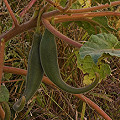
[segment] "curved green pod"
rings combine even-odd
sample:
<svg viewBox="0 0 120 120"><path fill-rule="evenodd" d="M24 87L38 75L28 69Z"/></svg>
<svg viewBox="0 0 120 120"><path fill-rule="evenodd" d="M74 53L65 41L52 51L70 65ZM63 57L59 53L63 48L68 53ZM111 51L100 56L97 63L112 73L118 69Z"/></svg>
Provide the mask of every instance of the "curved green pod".
<svg viewBox="0 0 120 120"><path fill-rule="evenodd" d="M46 29L41 41L40 48L40 55L42 66L44 70L45 73L50 80L57 86L61 89L65 91L70 93L77 94L84 93L92 89L98 84L99 80L99 75L100 74L96 73L96 80L91 84L87 86L82 88L78 88L72 87L67 84L63 81L61 76L60 74L57 58L57 53L56 44L54 39L54 35Z"/></svg>
<svg viewBox="0 0 120 120"><path fill-rule="evenodd" d="M18 100L14 105L13 108L15 111L21 111L24 107L25 106L21 107L22 102L23 104L24 102L24 100L27 102L29 101L29 100L34 94L37 90L41 83L43 76L44 72L41 65L39 53L39 45L41 41L42 36L41 35L40 33L35 33L34 35L32 47L29 54L28 63L28 67L27 78L25 87L26 87L24 92L22 96L25 96L25 99L24 98L23 100L24 97ZM22 109L19 109L20 108Z"/></svg>
<svg viewBox="0 0 120 120"><path fill-rule="evenodd" d="M23 96L13 105L13 109L16 111L20 111L23 110L24 107L26 103L26 99L25 96Z"/></svg>

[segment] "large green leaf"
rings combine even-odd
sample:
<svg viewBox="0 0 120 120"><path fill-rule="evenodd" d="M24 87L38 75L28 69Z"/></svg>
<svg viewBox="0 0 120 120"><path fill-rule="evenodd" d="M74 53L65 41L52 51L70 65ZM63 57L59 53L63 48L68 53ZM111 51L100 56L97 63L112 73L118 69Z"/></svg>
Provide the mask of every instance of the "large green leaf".
<svg viewBox="0 0 120 120"><path fill-rule="evenodd" d="M103 53L107 53L111 55L112 56L116 56L120 57L120 40L119 42L115 36L111 34L101 33L102 34L92 35L90 38L80 49L79 52L81 58L83 58L87 55L90 55L96 64L97 63L99 56L100 58Z"/></svg>
<svg viewBox="0 0 120 120"><path fill-rule="evenodd" d="M9 92L7 88L5 88L7 87L2 85L0 88L0 102L7 102L9 99Z"/></svg>

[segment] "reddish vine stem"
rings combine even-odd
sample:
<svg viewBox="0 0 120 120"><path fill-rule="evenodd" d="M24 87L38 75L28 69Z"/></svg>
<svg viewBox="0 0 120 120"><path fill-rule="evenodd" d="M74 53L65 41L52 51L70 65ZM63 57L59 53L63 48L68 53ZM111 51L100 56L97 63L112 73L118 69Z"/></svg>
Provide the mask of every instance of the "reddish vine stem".
<svg viewBox="0 0 120 120"><path fill-rule="evenodd" d="M60 15L55 17L54 20L58 22L73 21L75 21L81 18L90 17L105 16L112 16L110 15L116 16L120 16L120 13L118 12L91 12L93 13L88 13L74 14L70 16L68 15ZM42 22L47 29L53 34L66 42L78 48L79 48L83 45L79 43L75 41L74 41L61 33L54 28L50 23L48 20L43 18L44 14L42 17Z"/></svg>
<svg viewBox="0 0 120 120"><path fill-rule="evenodd" d="M64 12L68 11L70 8L72 4L73 0L69 0L65 8L64 7Z"/></svg>
<svg viewBox="0 0 120 120"><path fill-rule="evenodd" d="M88 98L81 94L72 94L77 97L83 101L85 102L99 113L104 119L108 120L112 120L102 109ZM22 69L13 67L4 66L3 69L4 72L9 73L19 74L23 75L27 75L27 70ZM48 78L44 76L42 80L42 82L43 82L48 85L53 86L51 87L57 88Z"/></svg>
<svg viewBox="0 0 120 120"><path fill-rule="evenodd" d="M12 19L15 26L16 28L18 26L18 22L14 15L14 14L7 0L4 0L4 4L5 3L8 10Z"/></svg>
<svg viewBox="0 0 120 120"><path fill-rule="evenodd" d="M28 10L32 7L37 0L31 0L28 4L23 10L20 14L20 15L18 16L23 17Z"/></svg>
<svg viewBox="0 0 120 120"><path fill-rule="evenodd" d="M5 45L5 41L3 40L4 41L0 41L0 88L1 86L2 76L3 70L4 58L4 53Z"/></svg>
<svg viewBox="0 0 120 120"><path fill-rule="evenodd" d="M23 79L16 79L18 80L14 80L6 81L2 81L2 83L9 83L13 82L24 81Z"/></svg>
<svg viewBox="0 0 120 120"><path fill-rule="evenodd" d="M1 105L0 106L0 116L1 120L4 120L5 116L5 113Z"/></svg>
<svg viewBox="0 0 120 120"><path fill-rule="evenodd" d="M94 11L102 9L108 8L112 6L120 5L120 1L115 1L117 2L111 2L111 5L107 4L93 7L80 9L70 9L64 13L69 14L80 13L87 12ZM44 19L45 18L49 18L54 16L59 15L64 12L60 12L59 10L53 10L55 11L48 12L43 14Z"/></svg>
<svg viewBox="0 0 120 120"><path fill-rule="evenodd" d="M53 34L57 37L58 37L68 43L78 48L79 48L83 45L79 43L75 41L74 41L61 33L54 28L50 23L49 21L43 18L42 17L42 22L47 29Z"/></svg>
<svg viewBox="0 0 120 120"><path fill-rule="evenodd" d="M64 22L73 19L71 20L75 20L83 17L89 17L104 16L108 16L112 15L116 16L120 16L120 13L118 12L97 12L99 13L95 12L93 13L91 13L87 14L89 13L83 14L84 13L78 14L73 14L72 16L64 15L60 15L55 17L55 23L56 21L60 22L61 19L63 23ZM16 28L12 28L9 32L8 30L7 32L0 35L0 39L4 38L6 43L6 41L7 41L18 34L22 33L23 32L32 28L36 27L36 23L37 17L36 19L32 19L29 21L25 23L24 23ZM57 32L58 35L61 36L61 34L58 34L61 32ZM49 21L46 22L49 23Z"/></svg>
<svg viewBox="0 0 120 120"><path fill-rule="evenodd" d="M79 98L83 101L87 103L87 104L93 108L95 108L96 111L106 120L112 120L101 108L88 98L81 94L72 94L75 96Z"/></svg>
<svg viewBox="0 0 120 120"><path fill-rule="evenodd" d="M22 69L13 67L5 66L3 66L3 72L7 73L11 73L15 74L24 75L24 77L27 73L27 70Z"/></svg>
<svg viewBox="0 0 120 120"><path fill-rule="evenodd" d="M13 28L5 33L4 33L0 35L0 39L4 38L5 40L6 41L7 41L18 34L22 33L23 32L32 28L36 27L36 19L31 19L31 20L25 23L24 23L17 28ZM78 13L76 12L80 13L78 12L84 12L96 10L104 8L106 8L110 7L110 5L108 4L104 5L103 5L90 8L86 8L77 10L71 10L72 12L71 13L73 12ZM59 11L51 11L53 12L45 13L41 16L46 17L47 17L47 18L52 16L57 15L53 13L59 12L57 13L60 14ZM120 3L120 1L115 1L117 2L111 2L111 7L112 6L119 5Z"/></svg>
<svg viewBox="0 0 120 120"><path fill-rule="evenodd" d="M93 17L107 16L119 16L120 18L120 12L92 12L90 13L86 13L74 14L70 15L72 16L66 15L61 15L55 16L54 20L58 22L56 23L62 22L71 21L75 21L81 19L79 18Z"/></svg>
<svg viewBox="0 0 120 120"><path fill-rule="evenodd" d="M32 29L32 28L36 27L36 25L37 19L31 19L30 21L26 22L15 28L13 28L8 31L7 32L0 35L0 39L4 38L5 42L6 42L15 36L25 31Z"/></svg>

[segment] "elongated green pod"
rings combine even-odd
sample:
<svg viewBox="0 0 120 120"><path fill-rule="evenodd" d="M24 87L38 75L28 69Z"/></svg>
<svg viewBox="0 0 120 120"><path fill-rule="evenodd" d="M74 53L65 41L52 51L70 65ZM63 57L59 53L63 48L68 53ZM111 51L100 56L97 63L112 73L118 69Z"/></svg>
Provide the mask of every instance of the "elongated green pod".
<svg viewBox="0 0 120 120"><path fill-rule="evenodd" d="M28 70L27 77L26 88L24 94L26 98L26 102L30 101L29 100L34 94L37 90L41 83L43 76L44 72L41 64L40 57L39 45L41 41L42 35L39 33L35 33L34 35L33 44L29 55L28 64Z"/></svg>
<svg viewBox="0 0 120 120"><path fill-rule="evenodd" d="M84 93L92 89L97 85L99 81L99 76L97 72L96 74L96 79L93 83L88 86L82 88L78 88L72 87L67 84L63 81L61 76L60 74L57 58L57 53L56 44L54 39L54 35L51 33L46 29L41 41L40 48L40 53L41 51L40 55L42 66L44 70L45 73L50 80L57 86L61 89L65 91L70 93L77 94Z"/></svg>
<svg viewBox="0 0 120 120"><path fill-rule="evenodd" d="M43 76L44 72L41 65L39 53L39 45L41 41L41 39L42 37L40 33L35 33L34 35L32 47L29 54L28 63L28 68L27 77L26 84L25 88L26 87L24 92L23 95L24 97L25 95L25 99L27 103L28 102L30 98L34 95L41 83ZM13 108L16 111L20 111L24 108L20 109L18 108L22 105L20 105L22 101L20 98L14 105Z"/></svg>
<svg viewBox="0 0 120 120"><path fill-rule="evenodd" d="M2 106L3 106L5 112L5 116L4 120L10 120L11 115L11 111L9 106L7 102L2 102Z"/></svg>

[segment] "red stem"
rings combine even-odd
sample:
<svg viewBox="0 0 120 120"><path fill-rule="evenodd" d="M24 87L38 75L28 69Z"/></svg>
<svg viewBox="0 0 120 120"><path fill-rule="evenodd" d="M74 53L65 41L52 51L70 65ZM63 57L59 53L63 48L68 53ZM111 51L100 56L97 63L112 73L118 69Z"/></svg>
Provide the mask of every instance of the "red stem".
<svg viewBox="0 0 120 120"><path fill-rule="evenodd" d="M8 73L10 73L22 75L26 76L27 72L27 70L22 69L13 67L3 66L3 72Z"/></svg>
<svg viewBox="0 0 120 120"><path fill-rule="evenodd" d="M4 58L4 53L5 45L5 41L0 41L0 88L1 86L2 76L3 70Z"/></svg>
<svg viewBox="0 0 120 120"><path fill-rule="evenodd" d="M102 109L88 98L81 94L72 94L75 96L79 98L83 101L85 102L99 113L104 119L108 120L112 120ZM17 74L26 75L27 74L27 70L22 69L13 67L4 66L3 69L4 72ZM42 80L43 83L44 81L44 83L53 87L56 88L56 87L48 78L44 76Z"/></svg>
<svg viewBox="0 0 120 120"><path fill-rule="evenodd" d="M4 120L5 116L5 113L1 105L0 106L0 119L3 120Z"/></svg>
<svg viewBox="0 0 120 120"><path fill-rule="evenodd" d="M25 23L24 23L16 28L12 28L9 32L8 30L7 32L0 35L0 39L4 38L5 40L6 41L7 41L18 34L22 33L23 32L32 28L36 27L36 20L38 19L31 19L31 20ZM55 17L55 22L58 22L56 21L60 22L62 19L62 22L67 21L72 19L73 20L80 19L78 18L84 17L88 17L93 16L91 17L100 16L105 16L109 15L109 16L111 15L120 16L120 13L116 12L98 12L100 13L95 12L93 13L91 13L87 14L89 13L83 14L84 13L78 14L73 14L72 16L64 15L60 15ZM47 22L45 19L45 23L46 21L49 25L48 24L49 28L51 26L48 20ZM59 33L61 32L57 32L56 34L57 36L58 34L60 38L61 34L59 35ZM69 38L68 37L65 37L66 40L67 38L69 42ZM56 31L54 28L53 26L54 31ZM64 40L64 36L63 39Z"/></svg>
<svg viewBox="0 0 120 120"><path fill-rule="evenodd" d="M16 28L12 28L9 32L8 30L7 32L0 35L0 39L4 38L5 40L6 41L7 41L18 34L19 34L23 32L32 28L36 27L36 23L37 17L36 19L32 19L29 21L25 23L24 23ZM82 17L88 17L93 16L91 17L95 16L93 17L98 16L104 16L111 15L120 16L120 13L116 12L98 12L100 13L95 12L93 13L91 13L87 14L89 13L83 14L84 13L78 14L73 14L72 16L64 15L60 15L55 17L55 22L57 22L57 23L61 21L63 22L66 21L73 19L72 20L80 19ZM68 40L69 42L69 38L64 36L63 34L63 41L64 39L64 38ZM58 35L61 39L60 35L61 36L60 32L57 32L56 35ZM47 22L49 27L51 26L49 22L49 21L44 20L46 21L44 22ZM55 31L57 30L53 28L55 27L52 27L54 32ZM79 48L81 45L78 45Z"/></svg>
<svg viewBox="0 0 120 120"><path fill-rule="evenodd" d="M53 34L57 37L58 37L68 43L78 48L79 48L83 45L79 43L75 41L74 41L61 33L54 28L50 23L49 21L43 18L42 17L42 22L47 29Z"/></svg>
<svg viewBox="0 0 120 120"><path fill-rule="evenodd" d="M75 94L73 95L79 98L83 101L87 103L87 104L93 108L106 120L112 120L101 108L88 98L81 94Z"/></svg>
<svg viewBox="0 0 120 120"><path fill-rule="evenodd" d="M9 31L7 31L7 32L0 35L0 39L4 38L5 40L6 41L7 41L18 34L22 33L23 32L32 28L36 27L36 20L38 19L31 19L31 20L25 23L24 23L18 27L17 28L13 28ZM77 12L75 13L80 12L81 12L96 10L99 8L101 9L104 8L110 7L110 5L108 4L104 5L103 5L90 8L86 8L77 10L70 10L73 12ZM43 17L47 17L47 18L52 16L57 15L53 13L59 12L57 13L60 14L60 12L58 11L51 11L53 12L45 13L44 12ZM112 2L111 5L112 6L120 4L120 2L118 1L114 2ZM84 15L82 14L80 15L84 17ZM59 20L58 18L56 21ZM112 15L111 12L110 14ZM92 14L91 12L90 14ZM114 16L114 13L113 14Z"/></svg>
<svg viewBox="0 0 120 120"><path fill-rule="evenodd" d="M107 16L119 16L120 18L120 12L92 12L90 13L85 13L73 14L69 16L70 15L62 15L56 16L54 20L58 22L62 22L71 21L75 21L79 19L80 18L93 17Z"/></svg>
<svg viewBox="0 0 120 120"><path fill-rule="evenodd" d="M37 0L31 0L28 4L23 10L20 14L20 15L18 16L23 17L28 10L32 7Z"/></svg>
<svg viewBox="0 0 120 120"><path fill-rule="evenodd" d="M15 28L13 28L8 31L7 32L0 35L0 39L4 38L5 42L6 42L12 38L13 37L23 32L31 29L32 28L36 27L36 23L37 19L31 19L31 20L27 22L22 24L19 26Z"/></svg>
<svg viewBox="0 0 120 120"><path fill-rule="evenodd" d="M2 83L9 83L13 82L24 81L23 79L16 79L18 80L14 80L6 81L2 81Z"/></svg>
<svg viewBox="0 0 120 120"><path fill-rule="evenodd" d="M112 6L120 5L120 1L114 1L116 2L111 2L111 5L107 4L93 7L89 8L77 9L70 9L64 13L69 14L80 13L87 12L94 11L102 9L108 8ZM44 13L43 16L44 18L48 18L58 15L62 14L63 13L58 10L54 10L54 11Z"/></svg>
<svg viewBox="0 0 120 120"><path fill-rule="evenodd" d="M69 0L66 6L65 7L63 12L65 12L69 10L72 4L72 0Z"/></svg>
<svg viewBox="0 0 120 120"><path fill-rule="evenodd" d="M5 3L8 10L11 16L15 26L16 28L18 26L18 22L14 15L14 14L8 2L6 1L8 0L4 0L4 4Z"/></svg>

